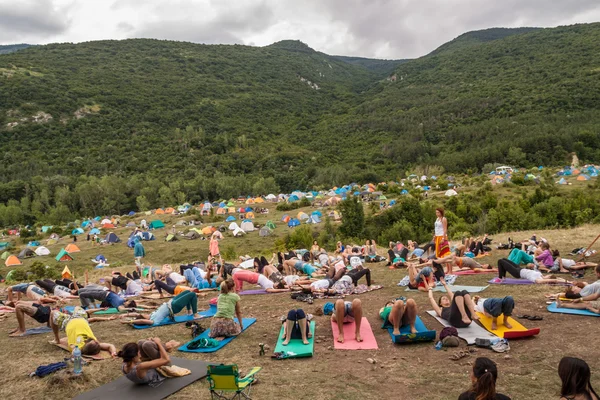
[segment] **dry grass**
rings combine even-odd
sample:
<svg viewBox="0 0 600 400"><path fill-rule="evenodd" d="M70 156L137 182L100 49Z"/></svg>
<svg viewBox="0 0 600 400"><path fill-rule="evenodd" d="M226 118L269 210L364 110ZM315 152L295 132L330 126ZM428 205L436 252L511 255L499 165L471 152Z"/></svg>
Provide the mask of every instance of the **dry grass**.
<svg viewBox="0 0 600 400"><path fill-rule="evenodd" d="M209 355L177 354L184 357L203 359L212 362L237 363L243 371L255 366L262 366L261 383L255 387L255 399L290 398L294 395L312 399L377 399L388 397L408 399L453 399L469 386L470 358L455 362L448 359L452 352L434 350L433 343L398 346L392 344L386 330L380 330L379 309L387 300L408 293L395 285L406 272L390 270L383 263L371 265L376 283L385 285L384 289L360 296L380 349L369 351L335 351L328 317L317 317L315 356L309 359L275 361L266 356L260 358L258 342L266 342L273 350L279 328L279 317L292 308L302 307L311 312L326 301L320 300L311 306L293 301L287 294L244 296L242 300L243 315L257 318L257 323L219 352ZM530 327L538 326L543 330L537 338L512 342L509 357L480 349L478 353L498 362L500 373L498 389L514 399L548 399L557 397L559 382L556 370L561 357L568 355L585 358L595 372L594 383L600 386L597 373L600 369L600 352L594 337L600 332L598 319L547 313L543 294L555 290L546 286L491 286L484 294L488 297L514 295L517 305L516 314L542 314L544 321L525 323ZM12 399L27 397L69 398L121 376L118 360L95 362L85 368L86 379L81 382L68 382L63 385L52 385L49 379L33 379L26 376L39 365L59 361L67 355L47 343L51 335L40 335L23 338L9 338L6 333L17 324L14 316L9 316L2 324L0 340L4 362L0 397ZM189 332L182 324L139 331L112 321L94 324L93 329L99 339L119 345L152 335L184 342L189 340ZM197 240L165 243L159 232L156 242L146 242L147 260L158 265L166 262L177 263L206 257L208 242ZM600 231L599 226L585 226L576 229L535 232L566 253L574 247L587 245ZM90 266L89 260L100 251L111 260L132 261L132 251L124 245L104 246L99 250L88 243L77 242L83 250L70 265L79 273ZM234 242L238 254L269 253L274 238L266 240L253 233L241 239L225 238L222 247ZM206 381L201 381L186 388L172 398L207 399L209 395ZM440 330L441 326L424 311L429 309L426 294L409 294L419 305L420 314L428 327ZM462 276L458 284L483 285L490 276ZM496 235L497 241L505 241L509 235L515 240L529 238L533 231ZM207 308L211 294L199 300L200 309ZM507 254L502 251L494 251L490 263ZM110 271L93 271L93 277L104 275ZM371 356L378 362L372 365L365 360ZM167 229L172 223L178 218L168 217ZM270 218L277 221L281 213L274 213ZM281 236L287 228L279 228L275 231ZM34 320L27 318L28 327L34 326ZM126 231L122 229L118 234L124 239ZM593 275L589 272L586 277L590 281Z"/></svg>

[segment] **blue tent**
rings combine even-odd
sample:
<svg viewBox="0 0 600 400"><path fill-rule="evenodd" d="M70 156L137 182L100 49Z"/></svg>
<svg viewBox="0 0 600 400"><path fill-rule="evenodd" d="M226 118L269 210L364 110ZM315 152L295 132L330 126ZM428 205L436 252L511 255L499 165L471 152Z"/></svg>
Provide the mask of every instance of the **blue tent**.
<svg viewBox="0 0 600 400"><path fill-rule="evenodd" d="M236 218L233 216L229 216L226 220L226 222L229 222L236 221Z"/></svg>
<svg viewBox="0 0 600 400"><path fill-rule="evenodd" d="M254 210L250 207L246 207L245 210L245 212L251 212Z"/></svg>
<svg viewBox="0 0 600 400"><path fill-rule="evenodd" d="M100 216L96 216L94 219L94 220L99 221L101 220L101 217Z"/></svg>
<svg viewBox="0 0 600 400"><path fill-rule="evenodd" d="M425 191L429 191L430 189L430 187L428 186L424 186L423 189Z"/></svg>
<svg viewBox="0 0 600 400"><path fill-rule="evenodd" d="M108 243L117 243L121 241L115 233L111 232L106 235L105 240Z"/></svg>
<svg viewBox="0 0 600 400"><path fill-rule="evenodd" d="M300 221L298 219L294 218L292 218L288 223L288 227L292 228L300 225Z"/></svg>
<svg viewBox="0 0 600 400"><path fill-rule="evenodd" d="M91 234L89 235L100 234L100 230L98 228L94 228L92 229L91 229L89 233Z"/></svg>
<svg viewBox="0 0 600 400"><path fill-rule="evenodd" d="M565 185L567 184L567 181L563 178L561 178L558 182L558 184Z"/></svg>
<svg viewBox="0 0 600 400"><path fill-rule="evenodd" d="M79 235L84 233L83 229L79 228L76 228L72 230L71 234L74 235Z"/></svg>
<svg viewBox="0 0 600 400"><path fill-rule="evenodd" d="M84 228L88 226L91 222L92 221L87 220L89 221L83 221L81 225L82 228Z"/></svg>
<svg viewBox="0 0 600 400"><path fill-rule="evenodd" d="M292 195L288 198L288 202L294 202L299 201L299 200L298 196L294 195Z"/></svg>
<svg viewBox="0 0 600 400"><path fill-rule="evenodd" d="M405 189L404 188L401 192L402 195L404 195L408 194L408 191Z"/></svg>
<svg viewBox="0 0 600 400"><path fill-rule="evenodd" d="M49 230L52 229L52 226L42 226L41 230L42 230L43 233L45 233Z"/></svg>
<svg viewBox="0 0 600 400"><path fill-rule="evenodd" d="M359 191L355 191L353 194L356 196L360 195L360 192Z"/></svg>
<svg viewBox="0 0 600 400"><path fill-rule="evenodd" d="M219 205L220 208L226 208L227 206L225 202L220 202Z"/></svg>
<svg viewBox="0 0 600 400"><path fill-rule="evenodd" d="M314 211L310 214L313 215L318 215L316 216L322 217L322 215L321 211L317 210L315 211Z"/></svg>
<svg viewBox="0 0 600 400"><path fill-rule="evenodd" d="M106 257L101 254L100 254L95 257L95 259L96 261L104 263L106 262Z"/></svg>
<svg viewBox="0 0 600 400"><path fill-rule="evenodd" d="M26 245L29 247L35 247L40 246L40 243L37 241L31 241Z"/></svg>
<svg viewBox="0 0 600 400"><path fill-rule="evenodd" d="M566 176L570 176L572 175L572 171L569 169L568 171L567 168L564 172L565 177Z"/></svg>
<svg viewBox="0 0 600 400"><path fill-rule="evenodd" d="M129 248L133 248L135 245L140 239L137 235L133 235L131 236L130 236L127 242L127 245Z"/></svg>
<svg viewBox="0 0 600 400"><path fill-rule="evenodd" d="M395 200L391 200L389 204L391 206L395 205L396 204L396 200L394 199Z"/></svg>
<svg viewBox="0 0 600 400"><path fill-rule="evenodd" d="M134 216L135 215L135 211L130 211L128 214L128 216Z"/></svg>
<svg viewBox="0 0 600 400"><path fill-rule="evenodd" d="M307 221L305 222L308 224L313 224L320 223L321 221L320 217L317 215L311 215Z"/></svg>

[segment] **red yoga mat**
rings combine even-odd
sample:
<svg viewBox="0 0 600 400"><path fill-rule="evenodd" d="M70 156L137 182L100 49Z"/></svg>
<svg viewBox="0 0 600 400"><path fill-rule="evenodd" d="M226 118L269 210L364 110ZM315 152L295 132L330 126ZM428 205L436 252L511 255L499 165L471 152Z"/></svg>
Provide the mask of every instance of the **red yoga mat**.
<svg viewBox="0 0 600 400"><path fill-rule="evenodd" d="M338 335L338 327L337 322L331 322L334 340L334 348L344 350L364 350L379 349L373 332L367 318L362 317L360 333L363 341L358 343L355 339L355 322L347 323L343 324L344 338L344 343L340 343L337 341Z"/></svg>

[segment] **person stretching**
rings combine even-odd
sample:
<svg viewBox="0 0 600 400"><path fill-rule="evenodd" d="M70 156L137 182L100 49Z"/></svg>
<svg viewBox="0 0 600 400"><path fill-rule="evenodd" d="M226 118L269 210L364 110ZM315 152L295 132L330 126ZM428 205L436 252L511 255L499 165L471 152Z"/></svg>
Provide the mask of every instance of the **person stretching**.
<svg viewBox="0 0 600 400"><path fill-rule="evenodd" d="M296 310L290 310L284 322L283 320L284 331L283 335L285 338L281 345L287 346L291 339L301 339L304 345L308 345L309 343L307 339L312 337L312 333L310 331L310 326L305 313L301 308Z"/></svg>
<svg viewBox="0 0 600 400"><path fill-rule="evenodd" d="M14 337L23 336L26 331L24 315L28 315L41 324L46 324L48 325L51 312L51 308L34 302L22 301L18 301L15 306L15 312L18 324L18 328L10 332L9 336Z"/></svg>
<svg viewBox="0 0 600 400"><path fill-rule="evenodd" d="M186 308L188 315L192 316L196 319L204 318L198 314L197 307L197 303L198 301L196 293L186 290L164 303L157 309L150 314L130 313L122 315L121 318L134 317L132 320L122 321L122 323L140 325L159 325L168 318L174 321L174 316Z"/></svg>
<svg viewBox="0 0 600 400"><path fill-rule="evenodd" d="M338 328L338 336L337 341L340 343L344 343L344 334L343 327L344 323L355 323L355 338L357 342L362 342L363 340L360 334L360 331L362 319L362 305L360 299L354 299L352 302L339 299L335 301L333 313L332 312L331 320L337 324Z"/></svg>
<svg viewBox="0 0 600 400"><path fill-rule="evenodd" d="M252 271L239 269L235 269L233 272L233 280L235 284L235 290L237 294L242 290L244 282L260 285L262 289L269 293L273 293L289 291L289 289L286 289L281 281L277 285L277 289L274 283L265 276Z"/></svg>
<svg viewBox="0 0 600 400"><path fill-rule="evenodd" d="M498 271L500 280L506 277L507 272L514 277L518 279L525 279L537 284L554 283L570 283L562 278L557 278L552 275L544 276L541 272L526 268L522 268L515 263L507 259L500 259L498 262Z"/></svg>
<svg viewBox="0 0 600 400"><path fill-rule="evenodd" d="M400 328L404 326L410 326L410 330L413 334L417 333L415 325L418 310L416 302L412 299L409 299L405 302L401 300L394 300L387 303L385 305L379 312L379 316L383 321L382 328L393 327L393 335L400 335Z"/></svg>
<svg viewBox="0 0 600 400"><path fill-rule="evenodd" d="M463 393L459 396L458 400L511 400L509 397L496 392L496 384L498 373L496 364L488 358L484 357L478 357L473 365L471 376L472 387L467 391Z"/></svg>
<svg viewBox="0 0 600 400"><path fill-rule="evenodd" d="M156 337L149 340L141 340L136 343L129 343L125 344L117 356L123 359L122 372L130 381L138 385L147 385L151 387L157 387L166 379L155 369L165 366L170 365L170 359L168 346L175 343L170 342L163 346L159 338Z"/></svg>
<svg viewBox="0 0 600 400"><path fill-rule="evenodd" d="M425 267L419 271L414 264L408 264L409 280L408 288L425 292L431 287L435 287L435 283L433 271L431 267Z"/></svg>
<svg viewBox="0 0 600 400"><path fill-rule="evenodd" d="M512 296L507 296L503 298L490 298L486 299L479 296L474 296L473 301L475 304L475 310L492 318L492 330L497 330L497 320L500 315L503 315L503 324L507 329L512 329L512 325L508 321L508 319L512 314L515 304Z"/></svg>
<svg viewBox="0 0 600 400"><path fill-rule="evenodd" d="M55 296L47 296L45 291L41 288L32 283L21 283L13 286L9 286L7 290L7 305L14 305L14 295L16 294L17 301L19 301L23 295L33 300L38 303L42 304L47 303L54 303L60 299Z"/></svg>
<svg viewBox="0 0 600 400"><path fill-rule="evenodd" d="M462 328L467 327L471 324L472 320L478 320L479 318L475 311L473 302L468 292L464 290L453 293L448 286L443 278L441 281L448 295L441 296L437 303L433 296L432 288L429 288L428 296L431 304L436 314L441 318L447 321L453 326L457 328Z"/></svg>

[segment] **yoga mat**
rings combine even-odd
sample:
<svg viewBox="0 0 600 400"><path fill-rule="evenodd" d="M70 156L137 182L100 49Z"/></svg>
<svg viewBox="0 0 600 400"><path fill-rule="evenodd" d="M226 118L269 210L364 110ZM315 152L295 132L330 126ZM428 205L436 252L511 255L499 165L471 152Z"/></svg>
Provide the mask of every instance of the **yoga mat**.
<svg viewBox="0 0 600 400"><path fill-rule="evenodd" d="M453 274L460 276L463 275L476 275L488 273L497 273L498 271L494 269L484 270L478 271L470 270L471 269L467 270L454 271Z"/></svg>
<svg viewBox="0 0 600 400"><path fill-rule="evenodd" d="M112 358L111 354L108 351L102 350L98 354L94 355L82 355L82 357L86 359L99 361L102 360L110 359ZM72 353L72 349L68 346L66 338L62 338L60 343L54 343L51 341L47 342L52 345L57 347L70 353Z"/></svg>
<svg viewBox="0 0 600 400"><path fill-rule="evenodd" d="M524 279L508 278L501 279L497 277L487 282L491 284L512 285L527 285L534 284L534 282L527 280Z"/></svg>
<svg viewBox="0 0 600 400"><path fill-rule="evenodd" d="M466 341L470 345L475 344L475 338L494 338L498 336L488 331L473 321L469 327L463 328L456 328L458 332L458 336L462 339ZM428 314L432 316L445 327L451 326L448 322L437 316L436 311L427 311Z"/></svg>
<svg viewBox="0 0 600 400"><path fill-rule="evenodd" d="M355 332L356 326L355 322L347 323L343 324L344 339L344 343L339 343L337 340L339 331L337 322L331 321L331 325L334 339L334 348L341 350L364 350L379 349L374 334L367 318L362 317L361 323L360 334L363 341L358 343L355 338Z"/></svg>
<svg viewBox="0 0 600 400"><path fill-rule="evenodd" d="M515 339L529 337L539 334L541 328L526 329L521 323L510 317L508 318L508 322L512 325L512 329L506 328L502 323L504 318L502 315L498 318L497 329L492 331L492 318L482 313L477 312L480 318L479 321L484 328L490 332L500 337L507 339Z"/></svg>
<svg viewBox="0 0 600 400"><path fill-rule="evenodd" d="M147 385L136 385L124 376L97 388L79 395L74 398L76 400L103 400L107 399L116 400L142 399L147 400L160 400L170 396L178 391L200 379L204 378L207 374L207 367L208 363L202 361L179 358L171 356L171 364L191 370L191 374L183 377L171 378L167 378L157 387L151 387Z"/></svg>
<svg viewBox="0 0 600 400"><path fill-rule="evenodd" d="M25 333L21 336L27 336L31 335L47 333L52 332L52 328L46 325L42 325L34 328L27 329Z"/></svg>
<svg viewBox="0 0 600 400"><path fill-rule="evenodd" d="M89 317L104 315L111 315L124 313L128 313L129 311L130 310L120 311L116 308L108 308L108 309L95 312ZM151 310L142 309L140 308L136 308L135 311L138 312L142 312L146 311L150 312Z"/></svg>
<svg viewBox="0 0 600 400"><path fill-rule="evenodd" d="M464 290L468 291L470 293L478 293L483 291L489 287L489 285L487 286L474 286L456 285L452 285L454 286L449 286L451 291L454 293L457 291ZM444 292L445 294L446 290L445 287L441 286L437 286L433 288L434 293L435 292ZM419 290L407 288L406 287L405 291L412 291L416 292Z"/></svg>
<svg viewBox="0 0 600 400"><path fill-rule="evenodd" d="M565 308L559 308L557 307L555 302L547 306L547 310L554 313L559 313L576 315L587 316L600 317L600 314L597 314L592 312L588 310L575 309Z"/></svg>
<svg viewBox="0 0 600 400"><path fill-rule="evenodd" d="M309 345L305 345L303 344L301 339L291 339L288 345L284 346L282 343L285 338L283 335L284 329L283 324L282 324L278 338L277 343L274 350L275 353L282 352L294 353L296 355L288 355L287 358L291 358L312 357L314 353L314 345L315 331L316 325L315 321L310 321L310 330L312 334L312 338L308 338Z"/></svg>
<svg viewBox="0 0 600 400"><path fill-rule="evenodd" d="M62 308L63 310L68 312L71 313L73 312L76 306L68 305L70 306L63 306ZM93 304L88 308L100 308L99 305ZM79 307L81 307L80 305Z"/></svg>
<svg viewBox="0 0 600 400"><path fill-rule="evenodd" d="M175 296L173 296L167 293L165 293L161 299L160 295L157 293L150 293L146 294L141 294L140 296L141 298L159 300L164 299L168 299Z"/></svg>
<svg viewBox="0 0 600 400"><path fill-rule="evenodd" d="M219 346L215 347L207 348L192 349L188 349L187 346L191 341L179 347L178 351L194 353L210 353L218 351L222 348L238 336L234 336L232 337L228 337L220 341L219 342ZM250 326L256 322L256 318L243 318L243 322L242 333ZM192 341L198 338L209 338L210 329L207 330L192 340ZM237 321L237 318L234 320Z"/></svg>
<svg viewBox="0 0 600 400"><path fill-rule="evenodd" d="M239 294L240 295L255 295L266 294L270 294L270 293L263 289L254 289L250 290L241 291Z"/></svg>
<svg viewBox="0 0 600 400"><path fill-rule="evenodd" d="M173 320L167 318L159 324L149 325L139 325L133 324L132 326L136 329L145 329L168 325L183 323L188 321L192 321L196 320L197 321L214 316L217 310L211 307L209 309L204 311L198 312L203 318L198 319L194 319L193 315L176 315Z"/></svg>
<svg viewBox="0 0 600 400"><path fill-rule="evenodd" d="M421 342L434 341L436 337L436 330L430 330L426 327L418 315L415 322L415 327L417 330L416 334L411 333L409 325L401 326L400 329L400 335L393 335L393 327L390 326L386 327L391 338L393 343L398 344L412 343Z"/></svg>

